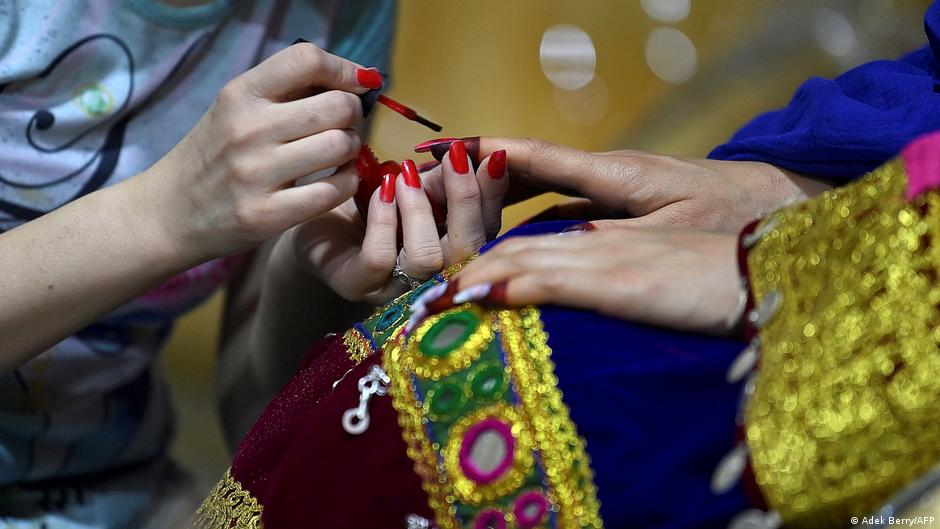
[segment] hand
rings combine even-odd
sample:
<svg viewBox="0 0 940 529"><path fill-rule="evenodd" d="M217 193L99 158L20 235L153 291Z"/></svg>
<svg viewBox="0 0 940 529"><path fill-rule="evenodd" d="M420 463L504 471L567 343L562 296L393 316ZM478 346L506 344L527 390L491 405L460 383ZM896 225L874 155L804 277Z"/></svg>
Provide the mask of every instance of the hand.
<svg viewBox="0 0 940 529"><path fill-rule="evenodd" d="M832 186L764 163L687 159L626 150L601 153L592 153L536 139L482 137L464 139L474 161L498 149L506 149L512 185L509 196L515 199L523 199L549 190L588 198L592 206L601 208L600 217L630 217L633 224L639 226L689 227L713 231L737 232L749 222L785 204L813 196ZM416 147L419 152L429 151L438 159L450 140L430 141Z"/></svg>
<svg viewBox="0 0 940 529"><path fill-rule="evenodd" d="M412 160L403 161L401 175L385 174L381 187L373 193L368 204L368 222L360 216L352 199L332 211L300 226L290 232L297 262L308 272L320 278L345 299L379 305L406 291L407 287L391 274L397 262L408 276L424 281L444 268L471 256L499 232L502 200L508 185L503 154L498 154L487 158L479 170L473 173L462 143L456 142L444 162L430 172L419 174ZM442 237L438 232L423 181L432 174L443 183L446 204L447 232ZM399 246L397 232L400 217L403 246ZM372 155L367 149L363 149L362 157ZM378 166L377 161L359 165Z"/></svg>
<svg viewBox="0 0 940 529"><path fill-rule="evenodd" d="M361 142L353 128L362 118L361 103L357 95L369 90L358 80L374 81L375 74L309 43L294 44L228 83L193 130L162 159L143 175L145 185L139 186L143 203L153 208L182 252L195 255L201 260L241 251L328 210L348 199L356 190L357 178L353 171L343 171L309 184L294 186L296 180L324 169L342 165L354 157Z"/></svg>
<svg viewBox="0 0 940 529"><path fill-rule="evenodd" d="M592 310L614 317L683 330L723 334L731 331L739 312L740 284L736 260L737 236L728 234L608 224L593 230L544 236L509 238L466 266L451 282L458 286L447 289L453 299L442 302L431 293L416 303L424 307L434 307L433 313L471 300L487 305L518 307L533 304L554 304Z"/></svg>

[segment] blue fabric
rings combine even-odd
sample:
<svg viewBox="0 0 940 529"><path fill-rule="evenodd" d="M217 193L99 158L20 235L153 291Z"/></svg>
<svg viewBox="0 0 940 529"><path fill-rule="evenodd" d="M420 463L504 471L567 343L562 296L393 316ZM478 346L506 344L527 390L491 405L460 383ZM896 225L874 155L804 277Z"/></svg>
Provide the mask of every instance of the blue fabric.
<svg viewBox="0 0 940 529"><path fill-rule="evenodd" d="M832 80L812 78L799 87L788 106L759 116L740 130L726 143L715 148L708 157L715 159L765 162L803 174L844 181L863 175L894 156L909 142L920 135L940 129L940 89L938 83L938 59L940 55L940 4L934 2L925 13L925 27L929 44L895 61L885 60L864 64Z"/></svg>
<svg viewBox="0 0 940 529"><path fill-rule="evenodd" d="M542 317L548 336L560 388L580 434L586 439L606 527L681 528L725 528L731 517L748 507L740 486L718 497L709 491L709 481L718 462L734 445L735 420L742 386L725 382L726 370L745 344L739 340L689 334L625 322L586 311L543 305ZM559 221L522 225L483 249L509 237L554 233L577 222Z"/></svg>

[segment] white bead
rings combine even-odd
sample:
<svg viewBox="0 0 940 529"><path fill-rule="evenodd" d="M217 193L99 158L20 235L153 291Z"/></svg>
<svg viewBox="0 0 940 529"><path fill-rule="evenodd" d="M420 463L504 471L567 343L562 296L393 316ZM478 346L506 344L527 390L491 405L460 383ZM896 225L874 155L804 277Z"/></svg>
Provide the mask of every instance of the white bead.
<svg viewBox="0 0 940 529"><path fill-rule="evenodd" d="M765 512L757 509L749 509L738 514L729 524L728 529L777 529L781 524L781 519L779 515L776 511Z"/></svg>
<svg viewBox="0 0 940 529"><path fill-rule="evenodd" d="M732 383L737 383L753 370L758 360L759 343L759 338L755 337L750 343L735 359L730 366L726 375L727 382Z"/></svg>
<svg viewBox="0 0 940 529"><path fill-rule="evenodd" d="M746 467L748 451L747 447L744 443L740 443L720 461L716 468L711 480L711 491L717 495L723 494L731 490L740 479Z"/></svg>

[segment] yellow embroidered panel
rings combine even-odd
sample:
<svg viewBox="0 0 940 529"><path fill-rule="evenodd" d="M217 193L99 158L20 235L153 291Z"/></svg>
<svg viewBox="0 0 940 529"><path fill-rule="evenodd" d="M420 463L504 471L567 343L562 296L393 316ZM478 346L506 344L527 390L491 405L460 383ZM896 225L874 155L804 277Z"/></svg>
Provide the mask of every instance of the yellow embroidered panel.
<svg viewBox="0 0 940 529"><path fill-rule="evenodd" d="M769 230L747 255L751 285L758 302L773 290L782 294L782 302L774 318L760 331L761 367L754 395L748 407L746 433L756 479L769 504L794 527L845 526L852 515L861 517L940 460L940 289L937 284L940 261L940 199L932 192L908 202L903 198L907 183L902 163L896 159L856 182L824 194L809 202L774 213L762 223Z"/></svg>
<svg viewBox="0 0 940 529"><path fill-rule="evenodd" d="M193 525L195 529L262 529L261 521L262 507L250 493L242 487L240 483L233 478L229 468L220 481L210 493L197 512Z"/></svg>
<svg viewBox="0 0 940 529"><path fill-rule="evenodd" d="M355 325L344 333L343 340L349 353L350 358L357 364L383 347L386 342L394 338L407 322L411 314L410 307L416 299L429 289L445 282L458 273L471 258L447 268L418 287L401 295L386 305L380 308L364 321Z"/></svg>
<svg viewBox="0 0 940 529"><path fill-rule="evenodd" d="M440 529L489 527L529 529L542 528L602 528L598 501L584 441L577 433L558 389L546 336L537 309L493 311L468 304L428 318L400 343L388 343L383 361L391 380L391 394L415 470L422 480Z"/></svg>

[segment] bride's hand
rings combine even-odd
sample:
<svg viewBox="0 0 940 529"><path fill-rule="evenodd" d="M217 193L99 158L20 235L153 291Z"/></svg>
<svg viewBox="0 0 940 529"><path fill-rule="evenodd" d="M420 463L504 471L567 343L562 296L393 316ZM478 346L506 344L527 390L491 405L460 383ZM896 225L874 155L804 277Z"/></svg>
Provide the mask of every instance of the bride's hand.
<svg viewBox="0 0 940 529"><path fill-rule="evenodd" d="M538 139L482 137L464 139L474 161L498 149L506 150L511 181L510 200L524 198L548 191L554 191L586 198L603 212L597 218L628 217L634 226L686 227L713 231L736 232L749 222L787 203L813 196L829 188L825 183L759 162L735 162L662 156L640 151L624 150L600 153L591 153ZM450 141L445 139L420 144L416 150L427 151L439 159Z"/></svg>
<svg viewBox="0 0 940 529"><path fill-rule="evenodd" d="M610 316L677 329L722 334L730 331L738 317L741 288L736 260L736 236L731 234L643 227L610 227L594 229L589 225L587 231L507 239L467 265L450 283L457 283L442 294L443 303L430 298L443 293L429 292L416 304L440 309L474 300L484 305L517 307L533 304L553 304L597 311Z"/></svg>
<svg viewBox="0 0 940 529"><path fill-rule="evenodd" d="M402 173L383 177L383 183L371 196L367 206L367 221L361 217L352 199L333 210L288 232L297 261L304 270L318 277L346 300L380 305L407 290L406 284L391 275L397 263L405 274L416 280L425 280L446 267L477 253L486 241L496 236L500 227L502 201L508 184L503 154L489 155L475 174L462 144L455 143L441 165L433 170L436 179L442 183L446 208L447 232L442 236L438 231L423 181L430 173L420 174L412 161L406 159L401 165ZM398 239L399 217L401 221L401 245ZM356 171L352 164L342 170Z"/></svg>

